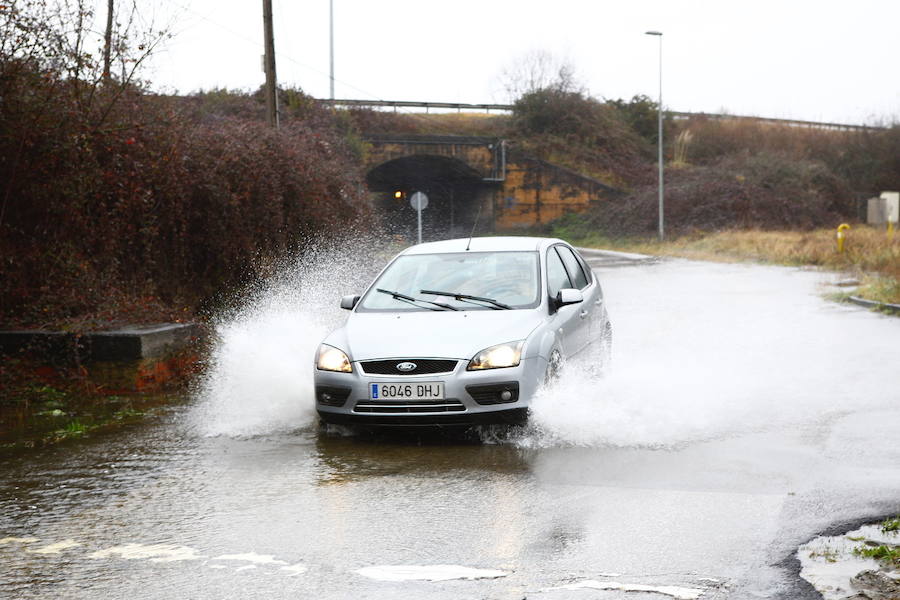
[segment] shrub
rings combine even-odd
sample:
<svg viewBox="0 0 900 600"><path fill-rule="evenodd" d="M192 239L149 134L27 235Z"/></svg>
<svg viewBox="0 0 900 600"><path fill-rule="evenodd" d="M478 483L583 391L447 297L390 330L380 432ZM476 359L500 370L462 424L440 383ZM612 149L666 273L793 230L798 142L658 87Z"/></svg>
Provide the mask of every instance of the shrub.
<svg viewBox="0 0 900 600"><path fill-rule="evenodd" d="M754 155L728 156L711 165L669 171L665 191L665 219L667 232L676 233L741 228L783 229L788 228L810 229L852 218L855 213L853 195L843 181L831 173L822 162L794 159L782 153L762 152ZM658 214L658 187L649 183L623 198L599 203L586 220L586 227L614 236L649 233L656 230Z"/></svg>
<svg viewBox="0 0 900 600"><path fill-rule="evenodd" d="M276 131L264 125L253 96L220 90L187 98L156 96L132 80L106 80L87 68L74 71L72 66L88 62L63 47L71 32L36 27L33 13L15 12L0 27L9 32L10 20L25 28L24 38L32 34L60 40L58 52L42 38L14 48L0 44L0 291L0 320L11 325L40 326L94 314L114 315L123 308L146 317L196 305L221 290L257 278L273 256L301 251L306 238L333 233L361 222L367 209L359 158L350 127L339 128L331 112L320 108L299 90L284 91L288 98L282 128Z"/></svg>
<svg viewBox="0 0 900 600"><path fill-rule="evenodd" d="M633 130L624 119L620 110L577 91L551 87L524 94L513 106L512 133L523 150L538 157L604 180L614 185L628 187L648 180L653 170L648 160L653 154L652 147Z"/></svg>

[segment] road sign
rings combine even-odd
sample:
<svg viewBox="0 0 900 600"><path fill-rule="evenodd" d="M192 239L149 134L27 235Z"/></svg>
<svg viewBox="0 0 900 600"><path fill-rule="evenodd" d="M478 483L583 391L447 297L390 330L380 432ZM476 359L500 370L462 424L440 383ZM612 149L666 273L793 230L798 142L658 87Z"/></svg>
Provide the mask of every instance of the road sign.
<svg viewBox="0 0 900 600"><path fill-rule="evenodd" d="M428 205L428 198L426 194L417 190L410 198L410 205L417 211L418 233L418 243L422 244L422 212Z"/></svg>
<svg viewBox="0 0 900 600"><path fill-rule="evenodd" d="M410 198L410 205L414 210L418 210L427 208L429 201L427 196L424 192L416 191Z"/></svg>

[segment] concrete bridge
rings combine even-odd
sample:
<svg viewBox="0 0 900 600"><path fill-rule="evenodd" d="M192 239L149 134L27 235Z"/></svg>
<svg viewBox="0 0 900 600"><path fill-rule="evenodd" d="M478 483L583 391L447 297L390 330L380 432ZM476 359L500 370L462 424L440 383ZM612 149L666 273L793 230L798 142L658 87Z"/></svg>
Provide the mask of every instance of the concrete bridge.
<svg viewBox="0 0 900 600"><path fill-rule="evenodd" d="M547 223L569 212L582 212L592 204L619 195L620 191L602 182L518 152L503 139L488 137L412 135L370 135L365 137L370 147L367 157L367 182L373 202L388 228L408 236L415 226L415 211L410 207L409 198L414 191L422 191L429 196L429 206L423 213L423 228L428 239L468 236L480 211L477 233L517 231Z"/></svg>

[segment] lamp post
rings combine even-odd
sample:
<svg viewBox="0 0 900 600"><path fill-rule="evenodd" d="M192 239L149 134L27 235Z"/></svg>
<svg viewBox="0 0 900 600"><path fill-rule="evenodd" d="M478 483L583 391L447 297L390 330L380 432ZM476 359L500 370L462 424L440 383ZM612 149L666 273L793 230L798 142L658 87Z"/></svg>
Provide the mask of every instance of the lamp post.
<svg viewBox="0 0 900 600"><path fill-rule="evenodd" d="M664 241L664 170L663 147L662 78L662 32L656 31L646 31L647 35L657 36L659 39L659 90L658 113L658 191L659 195L658 220L658 233L660 241Z"/></svg>
<svg viewBox="0 0 900 600"><path fill-rule="evenodd" d="M334 75L334 21L333 0L330 0L329 5L329 47L330 69L330 99L335 100Z"/></svg>

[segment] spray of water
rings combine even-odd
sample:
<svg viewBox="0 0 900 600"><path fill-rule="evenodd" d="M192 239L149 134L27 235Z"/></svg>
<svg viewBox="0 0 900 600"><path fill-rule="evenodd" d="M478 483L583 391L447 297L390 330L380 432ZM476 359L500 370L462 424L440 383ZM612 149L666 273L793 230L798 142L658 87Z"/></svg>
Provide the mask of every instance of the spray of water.
<svg viewBox="0 0 900 600"><path fill-rule="evenodd" d="M384 263L394 249L386 240L373 240L364 244L355 238L351 243L345 240L311 243L300 256L283 261L273 277L213 321L214 341L209 362L196 392L199 398L193 417L197 429L206 435L247 436L295 430L315 423L313 387L313 361L319 342L347 316L338 306L338 300L343 294L359 293L372 277L372 269Z"/></svg>
<svg viewBox="0 0 900 600"><path fill-rule="evenodd" d="M542 447L559 445L664 447L800 423L816 423L867 406L891 406L894 366L900 358L894 341L900 333L900 322L825 301L817 285L826 275L789 269L673 261L658 265L609 270L600 274L614 328L613 366L600 374L575 362L567 366L560 380L533 399L531 425L512 441L521 445ZM347 316L337 306L340 295L360 292L397 248L381 241L363 246L358 239L316 246L283 266L277 276L215 322L215 346L199 391L195 422L206 435L255 435L307 427L315 421L312 387L312 363L317 344Z"/></svg>
<svg viewBox="0 0 900 600"><path fill-rule="evenodd" d="M601 376L572 363L557 383L541 392L533 403L531 428L516 442L530 446L574 445L664 447L769 429L824 422L837 415L867 407L891 406L895 392L885 383L895 378L888 364L900 357L893 341L900 332L900 322L826 301L818 284L831 275L781 268L674 261L654 266L613 270L601 273L615 330L613 367Z"/></svg>

